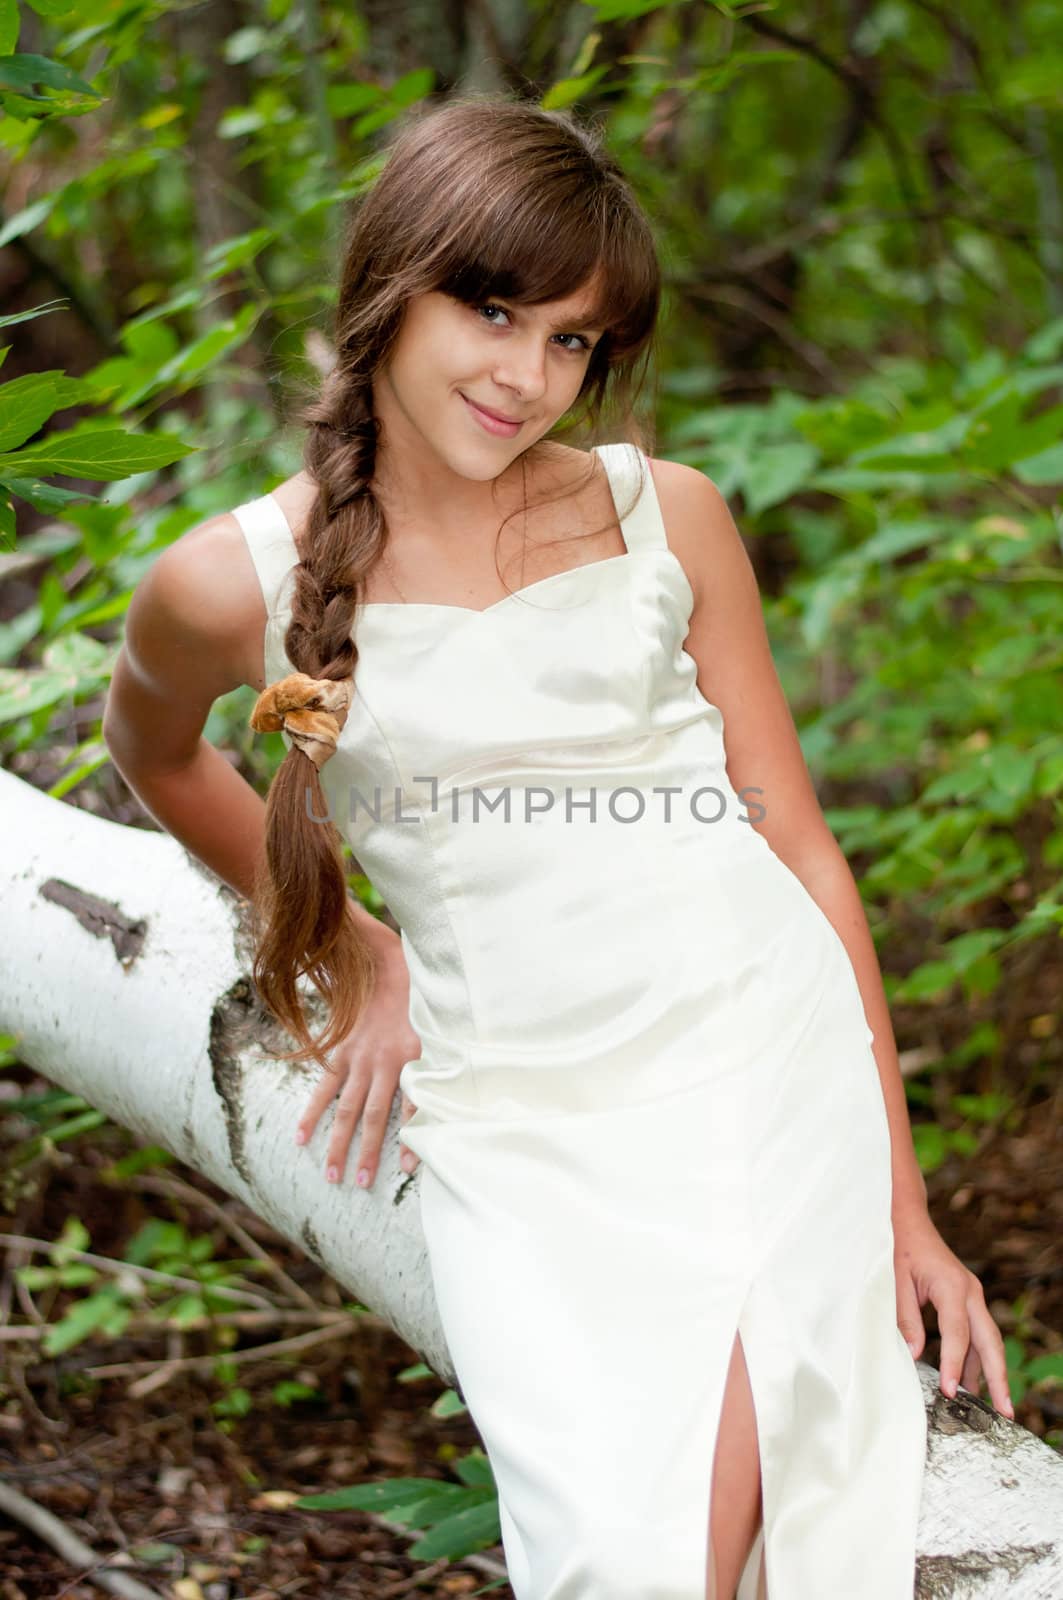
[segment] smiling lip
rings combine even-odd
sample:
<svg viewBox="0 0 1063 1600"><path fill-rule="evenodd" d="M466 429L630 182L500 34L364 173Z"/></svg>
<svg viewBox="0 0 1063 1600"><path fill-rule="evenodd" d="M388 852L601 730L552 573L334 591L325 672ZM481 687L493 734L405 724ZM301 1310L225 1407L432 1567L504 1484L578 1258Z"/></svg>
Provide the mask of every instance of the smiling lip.
<svg viewBox="0 0 1063 1600"><path fill-rule="evenodd" d="M519 419L511 419L483 407L472 401L466 395L461 396L477 418L489 432L505 436L513 436L523 425L523 421Z"/></svg>

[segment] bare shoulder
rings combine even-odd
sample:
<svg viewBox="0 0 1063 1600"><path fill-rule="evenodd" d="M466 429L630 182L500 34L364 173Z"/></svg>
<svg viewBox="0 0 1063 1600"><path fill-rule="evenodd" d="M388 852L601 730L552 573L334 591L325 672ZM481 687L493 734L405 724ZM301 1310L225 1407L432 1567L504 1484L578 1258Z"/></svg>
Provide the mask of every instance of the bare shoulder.
<svg viewBox="0 0 1063 1600"><path fill-rule="evenodd" d="M166 553L173 565L167 581L176 613L210 651L230 688L247 683L259 690L264 687L262 656L267 615L266 604L244 532L234 515L228 511L214 515L186 532Z"/></svg>
<svg viewBox="0 0 1063 1600"><path fill-rule="evenodd" d="M747 583L753 572L747 551L725 497L711 478L697 468L661 458L648 458L670 549L681 563L695 597L695 611L711 592L718 595L728 573L740 583Z"/></svg>
<svg viewBox="0 0 1063 1600"><path fill-rule="evenodd" d="M184 533L159 555L135 590L127 616L126 651L148 680L157 679L162 684L176 674L192 679L199 698L212 700L244 683L262 688L262 651L266 620L265 602L243 531L231 511L212 515Z"/></svg>

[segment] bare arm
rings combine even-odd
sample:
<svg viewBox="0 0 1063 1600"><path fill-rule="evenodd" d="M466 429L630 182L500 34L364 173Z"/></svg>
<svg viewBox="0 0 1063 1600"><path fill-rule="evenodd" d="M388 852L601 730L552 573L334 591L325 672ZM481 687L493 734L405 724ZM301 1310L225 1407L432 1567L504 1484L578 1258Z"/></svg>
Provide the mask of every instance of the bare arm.
<svg viewBox="0 0 1063 1600"><path fill-rule="evenodd" d="M265 687L262 655L267 611L240 524L228 512L193 528L160 556L138 586L130 604L124 644L116 664L103 719L103 736L118 769L149 814L241 895L251 897L256 864L265 851L265 801L202 734L213 701L245 683L260 690ZM296 1143L307 1143L332 1100L337 1099L324 1159L329 1179L342 1182L352 1138L360 1125L359 1182L370 1187L378 1170L382 1146L401 1066L420 1053L420 1042L409 1023L409 975L399 936L349 895L347 906L373 951L377 973L368 1005L351 1035L332 1054L330 1071L320 1076L296 1129ZM415 1109L403 1095L403 1122Z"/></svg>
<svg viewBox="0 0 1063 1600"><path fill-rule="evenodd" d="M846 858L823 816L770 651L755 573L724 497L707 476L683 464L654 460L653 470L672 547L687 573L696 597L685 648L698 664L697 687L724 714L728 774L735 791L754 787L762 794L767 816L752 824L803 883L845 943L859 986L874 1049L891 1135L894 1214L908 1208L926 1208L926 1185L915 1153L902 1077L878 959L858 888Z"/></svg>
<svg viewBox="0 0 1063 1600"><path fill-rule="evenodd" d="M265 801L202 732L213 701L247 682L263 688L260 644L254 656L249 641L262 641L266 624L265 608L243 534L229 514L206 520L162 553L136 589L129 608L124 644L116 663L103 718L103 736L117 768L148 813L239 894L251 897L256 864L265 850ZM392 930L351 898L350 911L379 958L397 952L401 941Z"/></svg>

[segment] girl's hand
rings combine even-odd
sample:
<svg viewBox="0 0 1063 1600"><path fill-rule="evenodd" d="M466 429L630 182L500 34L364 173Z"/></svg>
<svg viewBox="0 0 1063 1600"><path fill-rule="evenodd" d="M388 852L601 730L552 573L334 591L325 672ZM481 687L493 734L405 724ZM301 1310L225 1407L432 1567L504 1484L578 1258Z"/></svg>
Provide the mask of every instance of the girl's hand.
<svg viewBox="0 0 1063 1600"><path fill-rule="evenodd" d="M356 1182L365 1189L371 1187L378 1169L381 1148L401 1070L405 1062L420 1058L422 1044L409 1022L409 973L400 942L396 937L394 950L380 956L374 987L358 1023L333 1051L330 1071L324 1072L296 1129L296 1144L308 1142L325 1108L339 1095L326 1157L328 1181L342 1182L353 1131L362 1119ZM403 1122L415 1109L403 1093Z"/></svg>
<svg viewBox="0 0 1063 1600"><path fill-rule="evenodd" d="M936 1308L941 1336L940 1385L942 1393L955 1398L958 1382L972 1394L978 1394L979 1372L984 1371L994 1409L1014 1420L1014 1409L1010 1397L1003 1340L985 1304L983 1286L948 1247L925 1210L919 1207L893 1213L894 1253L897 1293L897 1322L916 1359L924 1347L925 1333L920 1309L930 1299Z"/></svg>
<svg viewBox="0 0 1063 1600"><path fill-rule="evenodd" d="M420 1159L411 1148L401 1145L400 1165L407 1174L413 1173ZM418 1108L403 1093L400 1121L403 1125L408 1122Z"/></svg>

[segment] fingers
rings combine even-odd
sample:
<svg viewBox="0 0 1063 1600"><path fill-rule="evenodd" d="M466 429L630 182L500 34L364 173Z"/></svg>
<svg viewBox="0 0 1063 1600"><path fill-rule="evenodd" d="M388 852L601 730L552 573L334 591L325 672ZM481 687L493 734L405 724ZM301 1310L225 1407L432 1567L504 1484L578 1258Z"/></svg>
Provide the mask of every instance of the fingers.
<svg viewBox="0 0 1063 1600"><path fill-rule="evenodd" d="M937 1306L941 1340L940 1388L948 1397L955 1397L959 1381L971 1393L977 1394L979 1370L984 1371L994 1409L1013 1420L1014 1410L1010 1395L1005 1351L1002 1338L986 1306L982 1286L972 1273L963 1282L950 1283Z"/></svg>
<svg viewBox="0 0 1063 1600"><path fill-rule="evenodd" d="M378 1170L380 1153L394 1095L389 1093L386 1098L379 1078L373 1078L366 1098L363 1089L358 1098L361 1118L361 1138L359 1148L356 1181L360 1187L370 1188ZM337 1114L337 1122L343 1106L342 1102ZM347 1133L347 1144L351 1136Z"/></svg>
<svg viewBox="0 0 1063 1600"><path fill-rule="evenodd" d="M980 1389L980 1382L982 1371L981 1362L976 1345L972 1343L965 1359L960 1379L960 1386L972 1394L978 1394Z"/></svg>
<svg viewBox="0 0 1063 1600"><path fill-rule="evenodd" d="M935 1301L941 1338L940 1389L949 1398L955 1397L961 1369L970 1343L970 1328L966 1302L967 1285L965 1276L950 1273Z"/></svg>
<svg viewBox="0 0 1063 1600"><path fill-rule="evenodd" d="M308 1142L328 1105L339 1095L326 1153L326 1179L332 1183L341 1183L343 1179L351 1141L363 1111L369 1087L368 1069L350 1054L337 1052L331 1059L329 1069L323 1072L313 1091L305 1112L297 1125L295 1140L298 1145ZM375 1173L372 1137L365 1141L359 1168ZM379 1101L378 1095L373 1107L376 1112ZM382 1138L382 1131L377 1140L377 1150Z"/></svg>
<svg viewBox="0 0 1063 1600"><path fill-rule="evenodd" d="M976 1354L975 1358L984 1371L992 1405L997 1411L1013 1420L1015 1415L1008 1380L1006 1354L1002 1337L985 1303L982 1287L979 1283L971 1312L972 1340Z"/></svg>
<svg viewBox="0 0 1063 1600"><path fill-rule="evenodd" d="M399 1163L405 1172L412 1173L418 1164L420 1159L413 1150L407 1147L402 1147L402 1152ZM400 1122L404 1125L416 1111L416 1107L403 1092Z"/></svg>
<svg viewBox="0 0 1063 1600"><path fill-rule="evenodd" d="M296 1126L295 1141L298 1146L309 1142L323 1112L340 1090L347 1075L348 1065L333 1061L329 1070L323 1072L312 1094L306 1110Z"/></svg>
<svg viewBox="0 0 1063 1600"><path fill-rule="evenodd" d="M896 1291L897 1323L908 1345L914 1360L918 1358L925 1345L925 1329L915 1284L909 1271L899 1268L896 1273Z"/></svg>
<svg viewBox="0 0 1063 1600"><path fill-rule="evenodd" d="M391 1074L380 1065L375 1070L367 1060L352 1056L333 1056L330 1070L322 1073L296 1129L295 1142L302 1145L308 1142L328 1105L339 1095L326 1152L326 1178L331 1183L343 1183L355 1130L361 1128L354 1181L362 1188L371 1188L378 1172L380 1157L394 1096ZM405 1171L412 1172L419 1161L412 1151L404 1151L402 1163ZM403 1122L407 1121L417 1108L403 1095Z"/></svg>

